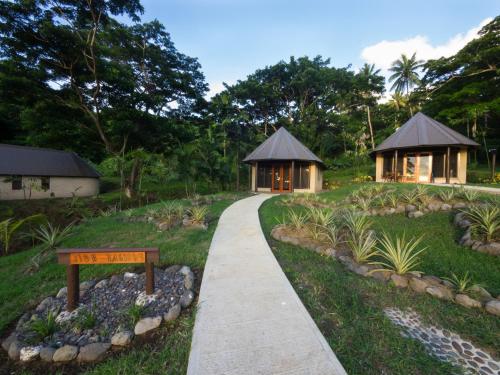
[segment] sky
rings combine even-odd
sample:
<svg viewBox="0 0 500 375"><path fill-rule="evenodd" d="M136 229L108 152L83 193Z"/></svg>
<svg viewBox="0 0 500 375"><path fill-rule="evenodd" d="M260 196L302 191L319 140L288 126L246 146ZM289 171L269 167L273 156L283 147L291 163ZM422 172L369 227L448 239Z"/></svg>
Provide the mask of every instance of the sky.
<svg viewBox="0 0 500 375"><path fill-rule="evenodd" d="M141 0L145 10L142 21L157 19L164 24L178 50L187 55L198 58L210 88L208 98L223 89L223 82L232 84L259 69L291 57L321 55L330 58L333 66L342 68L351 64L353 69L357 69L366 62L375 64L386 75L391 63L403 53L411 54L416 51L418 59L437 58L454 54L469 41L474 38L481 27L500 13L500 0L424 0L418 1L386 0L174 0Z"/></svg>

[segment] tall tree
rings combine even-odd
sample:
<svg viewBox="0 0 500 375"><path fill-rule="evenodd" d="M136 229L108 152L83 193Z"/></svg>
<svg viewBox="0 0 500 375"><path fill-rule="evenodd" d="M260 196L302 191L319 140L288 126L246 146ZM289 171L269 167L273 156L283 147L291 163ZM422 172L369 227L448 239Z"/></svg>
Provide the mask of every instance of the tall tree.
<svg viewBox="0 0 500 375"><path fill-rule="evenodd" d="M410 59L405 54L401 54L401 58L393 62L389 71L393 73L389 78L389 82L393 82L391 89L399 93L406 93L407 98L409 99L411 89L420 83L420 79L418 71L423 65L423 61L416 58L416 53L413 54ZM413 115L412 107L409 104L410 114Z"/></svg>

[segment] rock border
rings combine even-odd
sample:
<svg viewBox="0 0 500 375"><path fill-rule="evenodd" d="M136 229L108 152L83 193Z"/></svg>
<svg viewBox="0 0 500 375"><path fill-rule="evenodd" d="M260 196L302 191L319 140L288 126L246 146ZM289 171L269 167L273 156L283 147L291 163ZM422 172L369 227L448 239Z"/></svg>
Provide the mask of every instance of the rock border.
<svg viewBox="0 0 500 375"><path fill-rule="evenodd" d="M455 215L454 220L454 224L460 228L465 230L465 232L460 239L458 243L463 246L471 247L470 248L479 252L489 254L489 255L500 256L500 242L490 242L488 243L477 240L472 239L472 233L471 222L465 218L465 212L460 212Z"/></svg>
<svg viewBox="0 0 500 375"><path fill-rule="evenodd" d="M92 362L98 362L104 359L107 353L113 349L126 347L130 346L136 337L149 334L159 328L163 322L167 323L178 318L182 309L189 307L195 298L194 287L195 276L189 266L170 266L167 270L175 267L184 277L184 285L185 291L180 298L179 303L170 308L161 315L154 317L146 317L141 319L135 324L134 332L127 330L119 330L112 335L110 342L104 342L90 343L81 347L74 345L64 345L59 348L41 345L28 345L19 341L15 331L2 341L1 346L11 360L18 361L25 363L39 360L47 363ZM102 287L114 276L97 282L93 281L86 281L81 283L81 288ZM136 300L135 305L147 304L149 300L141 295ZM66 286L58 291L57 296L61 297L66 294ZM127 272L123 275L124 279L137 276L135 273ZM58 319L67 319L68 313L64 311L59 314ZM17 326L24 323L27 318L27 313L18 321ZM53 297L47 297L37 307L45 303Z"/></svg>
<svg viewBox="0 0 500 375"><path fill-rule="evenodd" d="M336 259L352 272L365 277L370 277L383 282L390 282L395 286L399 288L408 288L417 293L423 294L425 293L439 299L453 302L467 308L478 308L488 313L496 316L500 316L500 295L496 298L492 297L486 290L478 287L475 291L479 294L479 299L475 299L465 294L455 293L450 282L435 276L429 275L399 275L390 270L370 272L379 267L368 264L362 264L358 263L350 256L351 252L347 250L334 249L318 241L307 238L301 237L298 232L288 229L286 225L281 224L274 227L271 232L272 238L282 242L299 246L323 255L332 257Z"/></svg>

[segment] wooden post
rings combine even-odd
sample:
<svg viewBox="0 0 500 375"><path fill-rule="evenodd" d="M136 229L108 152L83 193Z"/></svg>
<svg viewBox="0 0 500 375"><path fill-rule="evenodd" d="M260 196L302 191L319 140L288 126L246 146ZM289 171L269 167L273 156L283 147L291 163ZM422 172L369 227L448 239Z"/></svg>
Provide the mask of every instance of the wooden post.
<svg viewBox="0 0 500 375"><path fill-rule="evenodd" d="M398 170L398 151L397 148L394 152L394 172L393 174L394 178L394 182L397 182L398 180L397 176Z"/></svg>
<svg viewBox="0 0 500 375"><path fill-rule="evenodd" d="M78 307L79 303L79 264L71 264L67 266L67 310L70 312L74 310Z"/></svg>
<svg viewBox="0 0 500 375"><path fill-rule="evenodd" d="M150 295L154 293L154 264L151 262L146 262L145 266L146 270L146 295Z"/></svg>
<svg viewBox="0 0 500 375"><path fill-rule="evenodd" d="M254 191L257 192L258 186L258 162L256 162L255 165L255 182Z"/></svg>
<svg viewBox="0 0 500 375"><path fill-rule="evenodd" d="M492 162L491 179L493 183L495 179L496 165L496 158L497 150L495 149L493 149L489 151L492 155Z"/></svg>
<svg viewBox="0 0 500 375"><path fill-rule="evenodd" d="M293 160L292 159L291 170L290 177L291 185L291 189L290 189L293 194L294 188L294 165L295 165Z"/></svg>
<svg viewBox="0 0 500 375"><path fill-rule="evenodd" d="M446 183L449 184L450 182L450 157L451 151L450 153L450 148L448 145L447 149L446 160Z"/></svg>

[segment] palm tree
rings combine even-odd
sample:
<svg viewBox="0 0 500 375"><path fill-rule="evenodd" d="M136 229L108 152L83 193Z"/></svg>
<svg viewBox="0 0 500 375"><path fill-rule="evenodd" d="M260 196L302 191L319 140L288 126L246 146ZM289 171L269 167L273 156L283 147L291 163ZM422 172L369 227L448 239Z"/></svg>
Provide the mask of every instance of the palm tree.
<svg viewBox="0 0 500 375"><path fill-rule="evenodd" d="M394 90L398 93L406 93L407 98L409 98L410 89L420 83L420 79L417 71L422 67L424 61L416 59L416 53L414 53L409 59L405 54L401 54L401 58L393 62L392 67L388 70L393 73L389 78L389 82L394 82L390 90ZM410 108L410 114L413 115L411 105Z"/></svg>
<svg viewBox="0 0 500 375"><path fill-rule="evenodd" d="M374 64L369 64L365 63L359 72L359 76L363 83L363 88L361 91L361 95L366 102L367 120L370 133L372 151L375 147L374 138L374 133L371 120L370 107L369 103L373 98L373 92L379 92L383 91L383 87L384 81L383 77L379 75L381 69L376 69Z"/></svg>

